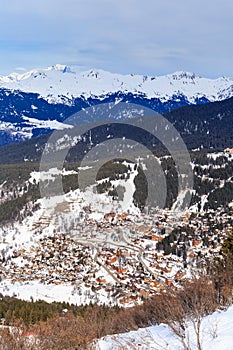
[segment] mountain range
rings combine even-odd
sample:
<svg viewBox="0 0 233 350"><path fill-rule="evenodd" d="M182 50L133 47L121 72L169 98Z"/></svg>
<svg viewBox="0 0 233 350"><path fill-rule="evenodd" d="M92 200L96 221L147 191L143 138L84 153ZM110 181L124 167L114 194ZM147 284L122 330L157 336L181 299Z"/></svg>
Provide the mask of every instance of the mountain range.
<svg viewBox="0 0 233 350"><path fill-rule="evenodd" d="M85 108L102 103L110 103L129 102L150 108L161 114L168 113L181 107L192 105L201 105L217 101L222 101L233 96L233 78L206 79L189 72L177 72L168 75L153 77L138 75L123 75L110 73L102 70L91 70L81 73L77 67L69 67L59 64L43 69L33 70L23 74L13 73L4 77L0 76L0 145L22 141L56 130L68 127L65 122L68 117ZM87 119L84 121L80 120L80 123L92 121Z"/></svg>
<svg viewBox="0 0 233 350"><path fill-rule="evenodd" d="M164 114L164 116L169 122L173 124L182 137L186 145L189 150L203 149L215 151L227 148L233 148L233 98L222 101L198 105L191 105L176 109ZM44 134L39 134L35 137L29 138L22 142L7 144L0 147L0 164L17 163L21 163L26 161L35 162L40 161L44 148L51 133L51 129L39 129ZM134 130L124 128L124 122L120 129L114 127L113 123L109 130L110 120L109 124L104 122L102 127L98 128L98 132L92 135L93 146L90 145L90 138L85 136L76 142L69 155L69 161L77 161L79 156L84 153L86 148L92 147L96 144L100 143L109 138L116 138L124 136L128 139L135 139ZM57 138L62 140L67 131L64 130L57 130ZM149 138L143 141L145 145L151 147ZM156 143L159 154L164 153L158 143ZM95 123L88 123L88 129L95 128ZM77 134L79 131L79 127L77 127ZM148 116L145 118L154 118ZM76 133L76 129L74 132L77 137ZM66 145L69 149L69 144Z"/></svg>

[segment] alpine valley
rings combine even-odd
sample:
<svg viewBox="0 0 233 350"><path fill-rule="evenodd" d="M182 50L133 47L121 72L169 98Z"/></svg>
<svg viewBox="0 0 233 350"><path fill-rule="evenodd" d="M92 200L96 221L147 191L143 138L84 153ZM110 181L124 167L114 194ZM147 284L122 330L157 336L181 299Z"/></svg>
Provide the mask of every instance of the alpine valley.
<svg viewBox="0 0 233 350"><path fill-rule="evenodd" d="M190 72L178 72L164 76L119 75L100 70L80 72L79 68L56 65L48 68L35 70L22 74L13 73L6 77L0 77L0 317L4 323L0 337L8 344L16 344L3 349L19 349L16 345L30 346L21 349L122 349L197 349L206 350L207 344L219 344L218 334L227 339L224 343L232 347L230 336L224 332L232 313L232 307L218 315L216 310L225 309L232 304L233 286L233 215L233 78L206 79ZM144 115L147 108L175 128L186 145L193 183L186 189L190 197L189 206L183 206L187 192L178 193L180 180L185 182L185 176L174 161L172 153L161 142L127 128L127 121L134 121L139 112L141 121L153 122L154 115ZM147 166L155 159L167 186L155 186L158 196L165 190L165 198L163 207L146 205L150 182L146 176ZM110 142L118 139L118 151L122 152L121 145L126 141L129 153L121 157L110 158L111 143L99 148L104 139ZM20 335L3 338L5 329L11 326L33 330L29 339ZM127 144L128 140L140 140L146 148L139 154ZM126 108L121 115L99 107L106 105L117 106L122 103ZM80 174L88 181L94 178L95 183L82 190L79 182ZM83 165L82 160L95 149L95 156ZM87 131L83 134L71 133L76 127ZM43 164L44 155L50 152L50 162ZM79 111L75 126L69 120ZM129 104L136 106L131 113L125 113ZM212 327L205 338L206 324ZM131 332L113 337L109 334ZM92 113L85 113L86 107L91 107ZM59 164L60 153L65 161ZM61 184L63 192L58 192Z"/></svg>

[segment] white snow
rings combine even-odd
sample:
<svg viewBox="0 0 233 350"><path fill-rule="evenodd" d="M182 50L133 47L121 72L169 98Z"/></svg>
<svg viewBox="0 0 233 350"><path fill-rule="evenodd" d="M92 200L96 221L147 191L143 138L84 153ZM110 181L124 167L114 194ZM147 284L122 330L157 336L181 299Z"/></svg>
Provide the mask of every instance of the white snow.
<svg viewBox="0 0 233 350"><path fill-rule="evenodd" d="M95 69L82 72L76 67L69 67L59 64L43 69L35 69L25 73L13 73L7 76L0 77L0 87L28 92L34 92L47 99L48 102L61 102L70 104L73 97L85 96L83 97L97 96L101 97L110 93L118 92L138 94L143 94L149 98L160 98L163 102L167 101L176 95L184 95L191 104L198 98L205 97L211 101L219 100L223 100L233 95L233 78L227 78L223 77L216 79L211 79L200 77L192 73L186 72L177 72L163 76L153 77L146 77L142 75L124 75L112 73L103 70Z"/></svg>
<svg viewBox="0 0 233 350"><path fill-rule="evenodd" d="M207 158L211 159L211 157L214 161L215 160L219 157L224 156L226 156L226 153L222 152L212 152L214 153L209 153L207 154Z"/></svg>
<svg viewBox="0 0 233 350"><path fill-rule="evenodd" d="M23 300L29 301L33 299L34 301L39 300L43 300L49 303L56 302L66 302L71 303L77 305L88 304L93 301L94 296L95 296L99 304L103 303L108 304L109 300L107 293L102 290L98 293L98 292L88 294L86 288L82 285L82 293L78 293L75 285L68 284L43 284L37 281L30 281L22 283L17 282L15 283L6 280L0 284L0 292L5 295L12 296L19 298ZM104 269L100 269L101 273L100 274L104 275ZM108 275L108 281L110 278Z"/></svg>
<svg viewBox="0 0 233 350"><path fill-rule="evenodd" d="M26 116L22 116L22 118L26 121L25 124L27 124L31 127L44 128L48 128L53 130L53 129L57 130L61 130L74 127L72 125L63 123L56 120L41 120L33 118L28 117Z"/></svg>
<svg viewBox="0 0 233 350"><path fill-rule="evenodd" d="M77 174L77 172L73 170L68 171L63 168L64 169L60 170L57 168L52 168L47 171L41 171L39 172L35 171L31 172L29 180L30 183L39 183L39 181L43 181L47 180L54 181L56 177L60 175L65 176L70 175Z"/></svg>
<svg viewBox="0 0 233 350"><path fill-rule="evenodd" d="M122 334L108 336L99 340L96 348L103 350L125 349L158 350L182 350L183 348L181 343L168 326L164 324L153 326ZM233 312L233 305L225 311L218 311L204 318L201 327L201 341L203 350L207 350L211 349L216 350L233 350L233 336L232 332ZM186 329L185 334L191 350L197 350L197 343L193 325L190 323Z"/></svg>
<svg viewBox="0 0 233 350"><path fill-rule="evenodd" d="M25 121L26 126L22 128L17 125L17 123L6 122L2 121L0 123L0 129L1 131L5 131L14 136L17 136L23 140L26 139L31 138L33 135L33 129L36 128L45 128L53 130L61 130L69 128L72 128L73 126L69 124L59 122L56 120L41 120L25 116L21 116Z"/></svg>
<svg viewBox="0 0 233 350"><path fill-rule="evenodd" d="M57 227L57 232L66 232L65 225L78 220L80 226L84 218L79 215L83 212L83 208L91 205L93 211L87 214L89 220L102 221L105 213L112 211L116 207L111 198L103 194L93 193L92 188L90 188L83 192L78 189L63 195L46 198L41 198L36 202L40 205L40 209L33 211L31 216L27 216L22 222L15 222L11 225L0 227L0 254L11 257L15 249L19 250L22 248L27 251L38 246L38 239L54 235L54 227ZM13 281L8 277L0 282L0 292L5 295L16 296L19 298L29 300L33 297L35 299L42 299L48 301L65 301L77 304L88 303L91 301L107 304L112 301L103 289L93 293L82 285L82 291L69 283L59 285L51 283L47 284L42 283L35 279L26 281ZM64 176L78 173L73 170L60 170L54 167L48 171L40 172L35 171L31 172L29 182L34 183L47 180L54 181L58 175ZM104 276L108 283L114 283L111 276L107 274L104 268L100 267L95 277ZM83 233L77 228L77 232L73 229L74 234L82 241L86 241L85 230ZM17 257L13 260L17 267L23 268L25 261L21 257ZM134 212L136 209L131 202L128 210ZM136 171L132 171L132 179L136 175ZM82 170L86 170L92 167L86 167ZM64 211L60 208L64 206ZM128 190L126 187L126 196ZM40 229L38 230L38 224ZM106 239L106 233L104 235Z"/></svg>

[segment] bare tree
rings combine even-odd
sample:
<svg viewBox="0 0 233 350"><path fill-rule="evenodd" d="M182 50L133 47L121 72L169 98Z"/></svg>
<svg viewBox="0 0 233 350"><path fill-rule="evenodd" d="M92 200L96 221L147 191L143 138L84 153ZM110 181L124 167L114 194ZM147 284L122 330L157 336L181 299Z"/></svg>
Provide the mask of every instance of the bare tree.
<svg viewBox="0 0 233 350"><path fill-rule="evenodd" d="M211 282L208 282L207 278L198 278L185 282L182 289L176 290L169 288L157 299L156 311L159 321L167 324L175 335L177 336L182 344L184 350L190 350L189 340L186 331L188 324L192 324L195 332L197 347L198 350L202 350L201 338L201 326L204 316L214 312L217 306L216 299L216 292Z"/></svg>

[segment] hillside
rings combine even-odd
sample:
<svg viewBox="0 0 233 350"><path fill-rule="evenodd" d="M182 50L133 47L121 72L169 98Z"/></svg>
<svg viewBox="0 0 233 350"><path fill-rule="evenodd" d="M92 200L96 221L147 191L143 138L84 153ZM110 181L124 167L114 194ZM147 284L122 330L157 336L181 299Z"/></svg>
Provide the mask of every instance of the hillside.
<svg viewBox="0 0 233 350"><path fill-rule="evenodd" d="M126 350L135 349L140 349L145 350L149 349L154 350L165 350L163 349L172 350L183 349L182 343L178 338L171 330L168 326L164 324L153 326L126 333L108 336L98 341L98 349L103 350L115 350L123 348ZM232 349L232 329L233 307L232 305L227 311L217 311L211 315L205 317L202 324L201 331L201 339L202 349L205 350L212 348L218 350L228 350ZM190 322L184 332L190 346L189 350L197 350L197 341L193 324Z"/></svg>
<svg viewBox="0 0 233 350"><path fill-rule="evenodd" d="M209 149L223 149L233 147L233 138L232 134L233 126L233 98L219 102L215 102L202 105L179 108L164 115L167 120L173 124L184 140L189 150L200 148ZM42 136L34 137L30 140L16 144L7 145L0 148L0 163L21 163L27 161L39 161L41 157L44 147L50 135L44 135ZM97 144L109 137L108 126L92 131L94 143ZM83 147L88 147L89 136L87 142L78 142L71 153L69 161L73 161L81 158L80 154L83 152ZM124 124L120 130L112 130L112 134L111 138L117 137L123 133L129 138L134 138L136 133L132 130L124 130ZM103 119L107 114L101 114L100 117L104 124L104 120L108 123L114 123L114 115L110 114L110 122L108 119ZM75 125L80 124L80 129L86 126L82 124L79 115L75 120ZM57 132L61 139L65 134L69 133L69 129ZM76 127L75 131L72 131L73 134L80 135L79 127ZM89 130L95 126L92 120L92 123L87 124ZM89 117L83 113L81 116ZM95 111L94 116L99 115ZM149 144L149 141L143 140ZM72 154L75 155L72 159ZM124 123L124 118L122 121Z"/></svg>
<svg viewBox="0 0 233 350"><path fill-rule="evenodd" d="M2 248L0 259L2 270L0 287L4 295L14 295L29 301L31 297L48 301L65 301L79 304L92 302L119 305L133 305L152 295L168 284L177 286L198 262L200 257L209 257L218 255L221 244L229 232L232 225L232 206L233 202L232 179L233 156L227 152L210 153L194 151L192 155L192 168L194 172L194 186L191 206L183 211L175 210L177 199L177 177L172 159L167 156L160 156L160 162L166 177L168 191L164 208L149 208L145 206L146 189L139 166L125 160L107 163L98 174L96 192L91 186L83 192L78 187L78 175L81 170L87 179L93 170L92 165L83 169L76 163L69 163L62 171L55 167L40 173L36 163L27 162L23 164L1 165L0 231ZM50 192L61 176L65 195ZM42 197L39 190L40 184L44 184L46 191ZM122 197L116 190L118 186L125 188ZM141 158L142 170L144 160Z"/></svg>
<svg viewBox="0 0 233 350"><path fill-rule="evenodd" d="M168 289L179 290L192 276L209 267L212 262L221 257L221 247L230 235L232 226L233 188L232 172L233 168L232 140L233 118L233 97L226 100L182 107L164 114L165 124L160 135L164 136L172 124L179 132L186 144L189 152L176 148L176 138L171 138L170 149L153 135L153 129L146 129L147 123L157 129L162 119L161 115L141 114L135 119L141 108L137 103L129 116L126 103L117 115L108 107L103 109L93 106L93 114L84 111L78 114L74 124L63 125L64 114L59 121L51 120L48 124L23 117L24 122L34 122L45 134L21 142L0 147L0 290L3 296L38 301L37 308L41 299L49 303L64 302L80 306L95 303L92 313L104 304L108 306L104 312L126 308L135 308L131 328L118 327L117 313L113 329L105 326L104 330L91 334L91 339L118 331L124 331L155 324L146 304ZM142 346L154 348L153 336L159 333L164 334L163 345L175 340L166 326L160 325L133 334L111 337L100 341L101 347L113 347L121 341L125 345L140 333L145 340ZM179 192L180 179L186 178L186 170L174 162L178 159L187 159L193 181L188 183L187 191ZM223 304L216 293L224 299L225 293L219 286L213 273L214 303ZM146 202L149 190L154 187L157 201L154 206ZM54 103L57 109L62 107L67 115L72 105ZM145 303L145 319L137 316L138 308ZM43 315L34 315L33 310L26 322L43 319ZM51 101L43 99L45 111L53 105ZM186 324L194 350L193 330ZM88 186L83 190L80 174ZM221 286L231 286L231 282L223 280ZM137 152L136 142L145 147ZM37 131L23 129L35 136ZM113 111L121 104L112 103ZM58 130L51 135L54 124ZM9 319L15 315L4 312ZM156 161L157 167L147 168ZM191 198L186 205L186 194ZM87 99L80 97L85 106ZM163 178L165 185L156 179ZM215 337L207 342L216 342ZM37 113L38 109L34 105L33 110Z"/></svg>
<svg viewBox="0 0 233 350"><path fill-rule="evenodd" d="M233 94L233 78L206 79L189 72L177 72L168 75L154 77L135 75L125 75L115 74L99 70L92 70L85 72L79 72L77 68L55 65L45 69L33 70L24 74L13 73L5 77L0 77L0 145L26 140L39 135L47 133L53 130L59 130L69 126L62 123L73 114L85 108L105 103L112 103L127 102L150 108L156 112L162 114L183 106L204 104L231 98ZM94 120L90 117L85 120L80 120L80 124Z"/></svg>

